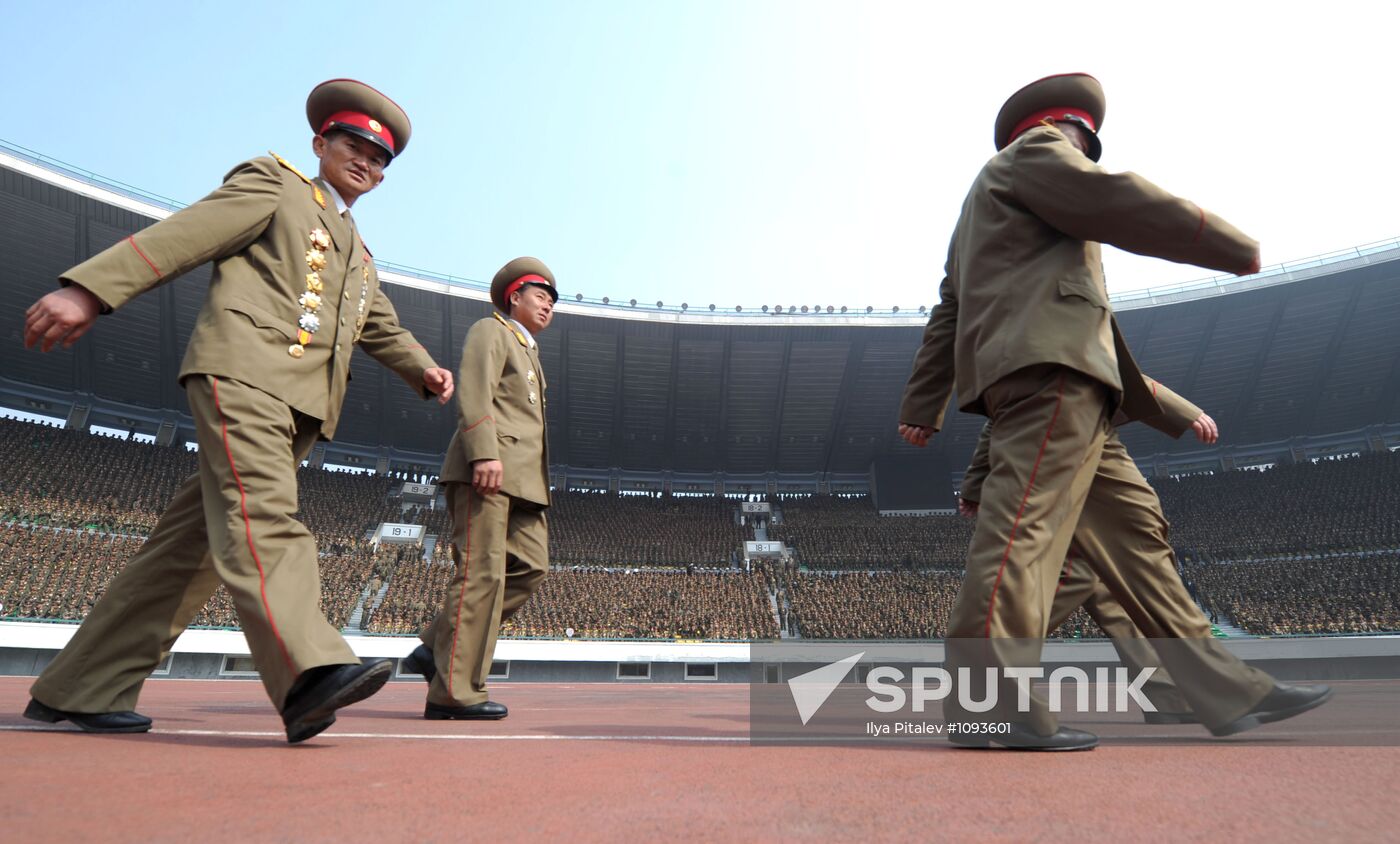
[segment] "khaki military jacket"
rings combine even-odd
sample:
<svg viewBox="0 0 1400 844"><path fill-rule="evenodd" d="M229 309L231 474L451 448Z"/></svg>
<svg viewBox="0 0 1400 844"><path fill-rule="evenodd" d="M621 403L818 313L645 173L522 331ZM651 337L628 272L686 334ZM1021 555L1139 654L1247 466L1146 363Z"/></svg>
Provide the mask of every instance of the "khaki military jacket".
<svg viewBox="0 0 1400 844"><path fill-rule="evenodd" d="M320 431L327 440L333 436L348 383L351 354L356 344L424 395L423 371L436 365L410 332L399 324L394 308L380 286L376 268L348 213L342 218L323 183L306 178L280 159L265 156L238 165L226 177L222 186L198 202L141 231L64 273L61 280L82 285L111 309L119 308L136 296L172 280L206 262L215 262L209 292L186 350L179 377L202 374L237 380L263 391L323 423ZM307 323L318 330L299 336ZM320 285L307 278L314 272Z"/></svg>
<svg viewBox="0 0 1400 844"><path fill-rule="evenodd" d="M954 388L962 411L986 413L981 397L988 386L1015 371L1031 365L1053 363L1076 369L1104 383L1119 396L1117 407L1133 420L1160 416L1163 410L1146 385L1113 317L1103 278L1099 243L1107 243L1132 252L1229 272L1246 272L1257 252L1257 244L1225 221L1131 173L1111 174L1087 158L1056 128L1047 124L1028 131L986 163L966 198L950 247L938 305L933 309L904 394L899 421L939 429Z"/></svg>
<svg viewBox="0 0 1400 844"><path fill-rule="evenodd" d="M1159 382L1148 378L1144 384L1163 408L1163 413L1140 421L1175 438L1181 436L1203 414L1203 410ZM960 487L961 498L971 502L980 502L982 486L990 470L989 453L992 424L990 419L982 428L971 460ZM1113 420L1114 425L1126 424L1126 414L1119 413Z"/></svg>
<svg viewBox="0 0 1400 844"><path fill-rule="evenodd" d="M449 445L440 476L440 482L471 483L473 460L499 460L503 465L502 493L544 506L550 505L547 436L545 421L545 381L537 350L531 348L526 336L498 313L475 323L467 333L456 390L459 417L458 428Z"/></svg>

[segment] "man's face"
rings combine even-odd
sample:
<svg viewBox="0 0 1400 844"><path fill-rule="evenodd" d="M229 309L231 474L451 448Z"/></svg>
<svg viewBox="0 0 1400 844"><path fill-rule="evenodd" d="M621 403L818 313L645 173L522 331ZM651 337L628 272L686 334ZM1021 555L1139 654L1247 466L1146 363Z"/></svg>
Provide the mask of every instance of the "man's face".
<svg viewBox="0 0 1400 844"><path fill-rule="evenodd" d="M511 302L512 306L510 316L526 328L532 335L536 335L548 327L552 318L554 303L548 292L543 287L528 285L512 295Z"/></svg>
<svg viewBox="0 0 1400 844"><path fill-rule="evenodd" d="M350 133L342 131L331 131L328 136L316 136L313 140L313 150L320 160L319 176L335 188L347 205L352 205L357 198L375 188L382 182L389 157L383 149L372 142Z"/></svg>

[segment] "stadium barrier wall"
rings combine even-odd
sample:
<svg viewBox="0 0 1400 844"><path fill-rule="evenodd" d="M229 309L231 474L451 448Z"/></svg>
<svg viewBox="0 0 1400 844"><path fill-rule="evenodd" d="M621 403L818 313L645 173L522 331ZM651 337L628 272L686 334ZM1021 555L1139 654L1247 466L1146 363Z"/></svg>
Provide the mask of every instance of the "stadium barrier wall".
<svg viewBox="0 0 1400 844"><path fill-rule="evenodd" d="M750 678L750 645L745 642L656 641L606 641L571 639L500 639L495 656L498 682L748 682ZM1283 680L1400 679L1400 635L1307 637L1241 638L1223 640L1229 651ZM234 630L191 629L176 641L169 665L158 676L189 679L212 678L234 679L256 677L245 666L249 651L242 633ZM0 675L37 676L77 630L75 623L0 622ZM1048 641L1043 652L1046 669L1072 665L1087 669L1119 661L1111 643L1105 640ZM401 659L419 642L412 636L352 635L345 638L358 657ZM943 660L943 644L938 642L905 642L912 663L937 663ZM778 666L765 666L764 675L769 681L783 681L813 667L799 656ZM822 640L790 640L789 644L832 644ZM881 642L885 654L893 642ZM402 679L418 680L417 675L402 675Z"/></svg>

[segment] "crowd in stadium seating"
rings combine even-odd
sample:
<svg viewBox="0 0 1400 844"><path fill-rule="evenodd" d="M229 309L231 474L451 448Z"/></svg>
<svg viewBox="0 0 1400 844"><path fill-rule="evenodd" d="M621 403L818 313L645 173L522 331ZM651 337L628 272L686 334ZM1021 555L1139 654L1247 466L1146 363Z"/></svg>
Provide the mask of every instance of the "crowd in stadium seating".
<svg viewBox="0 0 1400 844"><path fill-rule="evenodd" d="M2 615L12 617L63 619L83 618L105 591L109 582L143 543L141 538L107 535L89 531L29 527L11 523L0 525L0 602L4 607Z"/></svg>
<svg viewBox="0 0 1400 844"><path fill-rule="evenodd" d="M942 637L961 578L953 572L901 572L805 573L788 570L778 574L790 603L785 609L803 636L809 638L865 638L922 639Z"/></svg>
<svg viewBox="0 0 1400 844"><path fill-rule="evenodd" d="M784 622L807 638L908 639L943 638L946 627L961 581L961 573L932 570L917 572L859 572L825 573L802 572L792 565L765 566L765 574L777 592L787 598L781 606ZM1104 635L1082 609L1050 635L1060 638L1098 638Z"/></svg>
<svg viewBox="0 0 1400 844"><path fill-rule="evenodd" d="M864 498L817 497L776 501L781 517L768 525L768 538L788 543L796 556L746 575L733 570L753 526L737 524L733 499L557 492L550 513L552 575L505 634L555 637L571 626L579 636L738 638L777 634L769 593L776 597L784 629L808 637L920 638L942 634L974 523L956 516L880 517ZM1194 593L1210 611L1256 633L1400 630L1397 614L1397 555L1336 557L1358 549L1400 549L1400 454L1380 453L1351 459L1156 481ZM196 456L180 447L163 448L0 419L0 606L8 617L81 618L136 549L181 481L195 470ZM401 479L303 469L298 476L301 517L316 536L322 553L323 607L334 624L343 624L368 591L365 619L374 632L415 633L437 609L452 571L446 553L449 514L442 508L400 502ZM419 546L372 548L365 538L383 520L419 524L441 539L427 563ZM194 622L222 626L237 623L222 589ZM1098 636L1097 628L1081 611L1058 634ZM1328 552L1333 559L1273 559Z"/></svg>
<svg viewBox="0 0 1400 844"><path fill-rule="evenodd" d="M1212 611L1228 616L1239 627L1253 634L1311 634L1342 631L1359 633L1400 632L1400 555L1394 552L1327 558L1221 563L1190 561L1184 565L1184 576Z"/></svg>
<svg viewBox="0 0 1400 844"><path fill-rule="evenodd" d="M395 568L388 580L388 588L380 602L366 613L365 629L371 632L395 634L418 634L442 606L447 586L454 573L454 566L447 552L447 541L436 544L430 560L407 561Z"/></svg>
<svg viewBox="0 0 1400 844"><path fill-rule="evenodd" d="M1171 539L1179 552L1209 555L1218 559L1246 559L1275 555L1400 547L1400 453L1380 452L1357 457L1277 466L1264 471L1240 471L1154 480L1172 528Z"/></svg>
<svg viewBox="0 0 1400 844"><path fill-rule="evenodd" d="M910 516L880 516L866 498L820 497L784 501L781 505L783 522L769 527L769 539L786 542L806 567L826 570L853 569L925 569L961 570L972 533L972 522L954 515Z"/></svg>
<svg viewBox="0 0 1400 844"><path fill-rule="evenodd" d="M552 563L559 566L673 566L728 567L734 564L746 539L752 539L752 532L735 521L736 502L722 498L623 496L599 493L555 492L549 512Z"/></svg>
<svg viewBox="0 0 1400 844"><path fill-rule="evenodd" d="M778 634L777 623L761 577L751 573L682 572L639 570L628 572L606 572L574 569L551 572L538 593L502 631L506 635L561 637L572 627L578 637L643 638L736 639L775 638Z"/></svg>
<svg viewBox="0 0 1400 844"><path fill-rule="evenodd" d="M501 629L502 636L557 637L574 636L588 638L659 638L744 639L777 637L777 626L767 594L759 575L734 572L687 572L676 570L627 570L553 569L533 598ZM382 633L418 633L442 606L453 571L451 562L438 556L430 562L416 561L399 565L383 604L372 614L367 630Z"/></svg>
<svg viewBox="0 0 1400 844"><path fill-rule="evenodd" d="M50 512L52 518L76 520L88 515L139 513L153 517L161 512L179 483L196 470L197 456L180 448L157 448L139 443L89 435L84 433L5 419L0 421L0 477L0 514L16 508ZM82 505L89 505L92 512L84 514Z"/></svg>

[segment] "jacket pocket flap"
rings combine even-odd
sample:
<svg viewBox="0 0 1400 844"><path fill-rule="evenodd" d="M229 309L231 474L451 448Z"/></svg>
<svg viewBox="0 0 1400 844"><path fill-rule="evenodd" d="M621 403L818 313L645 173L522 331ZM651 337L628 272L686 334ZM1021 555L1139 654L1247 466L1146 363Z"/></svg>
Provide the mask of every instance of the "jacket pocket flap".
<svg viewBox="0 0 1400 844"><path fill-rule="evenodd" d="M276 330L289 340L294 340L296 336L296 330L293 323L278 317L260 305L241 299L232 299L226 304L225 309L244 315L249 318L256 327Z"/></svg>
<svg viewBox="0 0 1400 844"><path fill-rule="evenodd" d="M1100 308L1107 309L1109 305L1105 292L1094 280L1072 276L1066 276L1058 279L1058 292L1063 297L1075 297L1083 299Z"/></svg>

